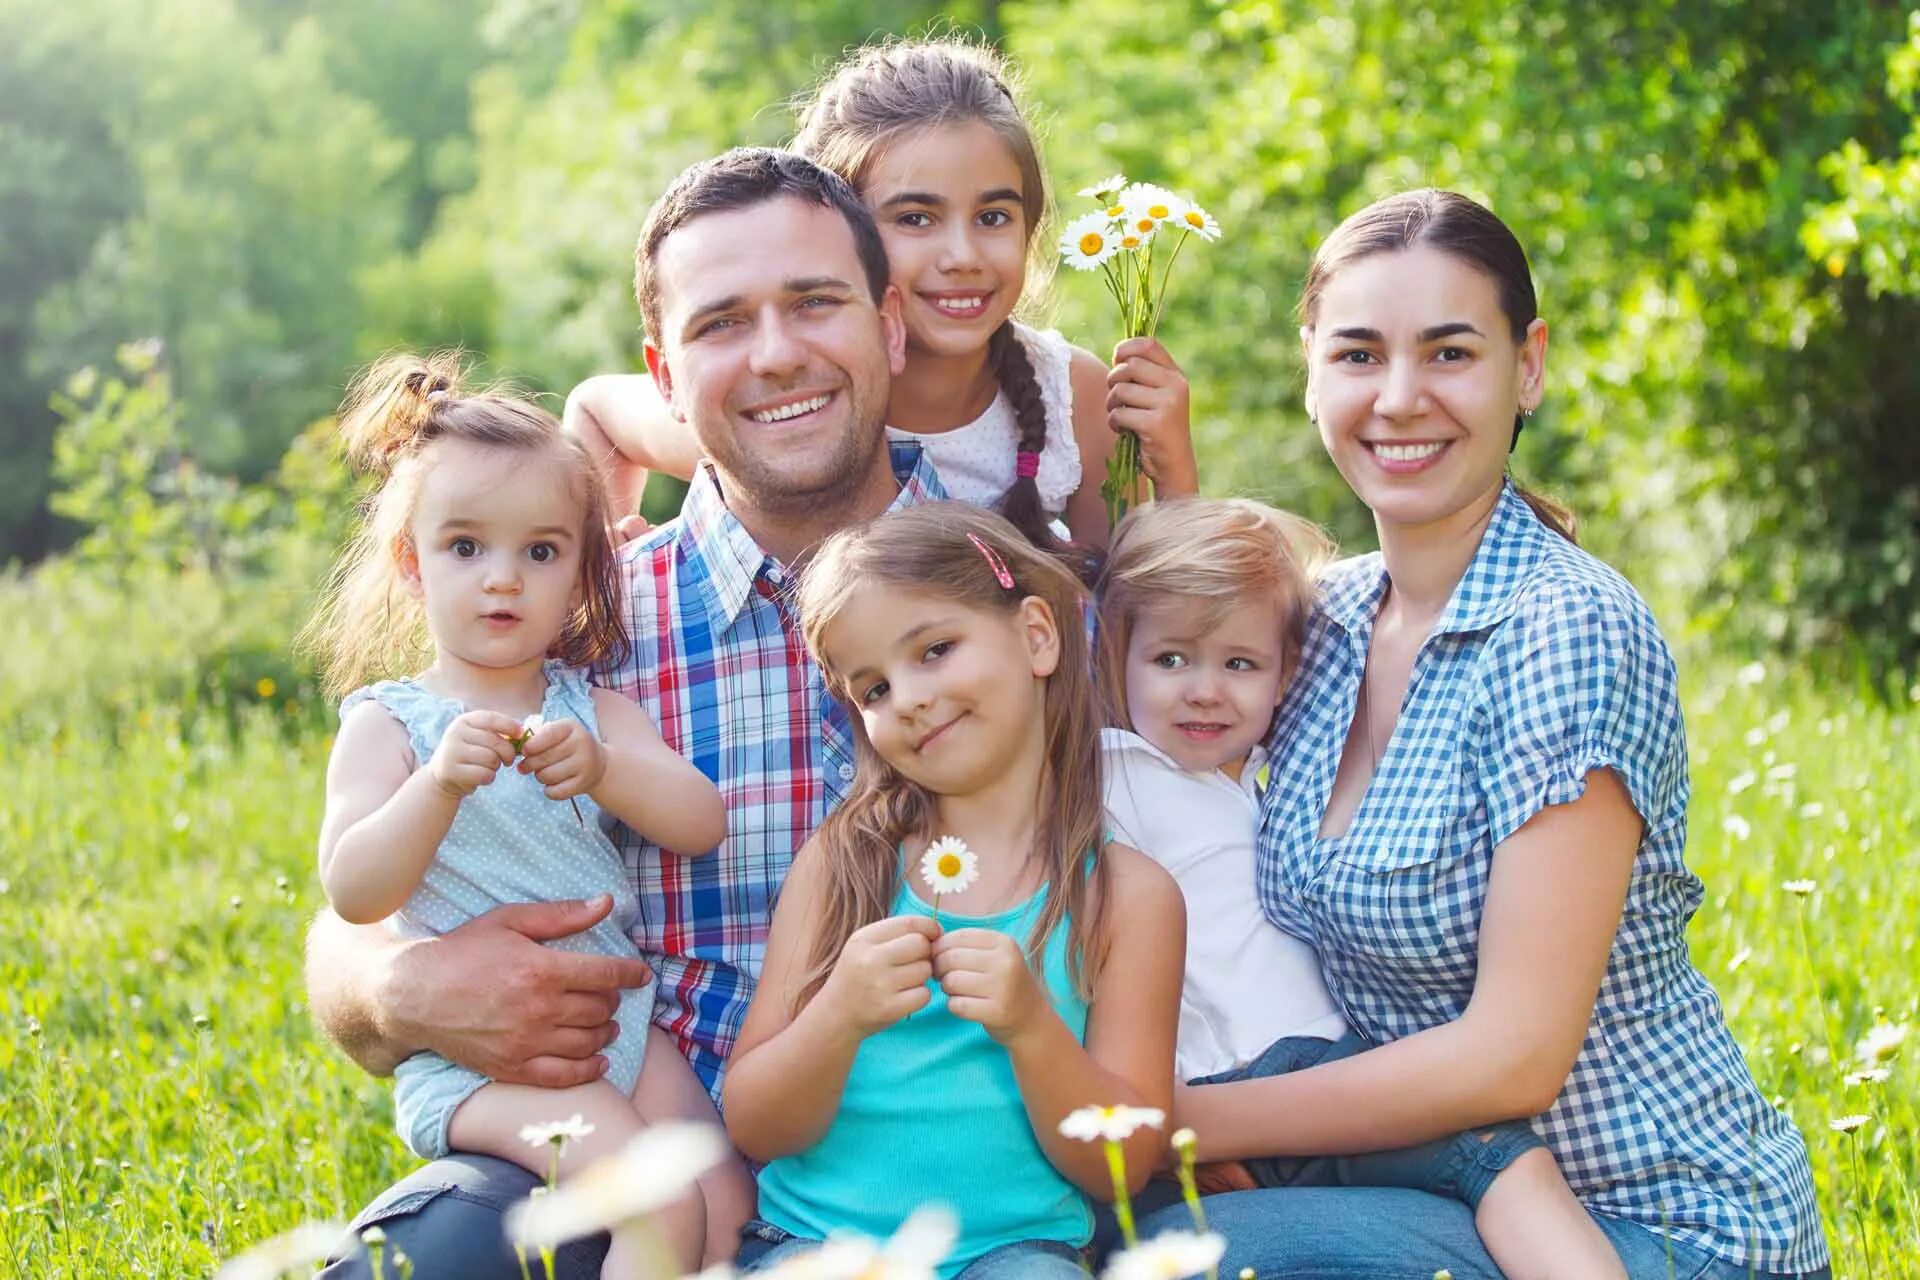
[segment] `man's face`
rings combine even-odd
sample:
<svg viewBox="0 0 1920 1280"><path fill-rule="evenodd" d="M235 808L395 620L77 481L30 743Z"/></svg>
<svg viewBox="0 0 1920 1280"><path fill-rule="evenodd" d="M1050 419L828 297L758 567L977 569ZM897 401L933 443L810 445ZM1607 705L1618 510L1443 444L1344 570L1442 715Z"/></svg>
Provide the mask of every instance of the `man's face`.
<svg viewBox="0 0 1920 1280"><path fill-rule="evenodd" d="M726 487L768 510L817 510L863 484L882 441L890 378L904 367L904 335L897 292L890 286L878 305L872 300L849 227L840 212L787 196L739 209L699 215L673 231L659 246L656 263L662 331L646 349L647 364L675 416L688 423Z"/></svg>

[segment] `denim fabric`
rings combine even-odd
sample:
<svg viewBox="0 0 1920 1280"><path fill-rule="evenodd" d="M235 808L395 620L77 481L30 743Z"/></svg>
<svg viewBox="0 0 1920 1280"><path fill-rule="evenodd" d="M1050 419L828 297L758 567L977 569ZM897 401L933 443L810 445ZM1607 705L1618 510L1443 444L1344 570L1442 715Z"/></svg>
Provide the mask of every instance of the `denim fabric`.
<svg viewBox="0 0 1920 1280"><path fill-rule="evenodd" d="M1429 1280L1443 1267L1457 1280L1502 1280L1501 1274L1481 1244L1469 1208L1459 1201L1401 1188L1310 1188L1259 1189L1207 1197L1203 1204L1211 1229L1223 1235L1229 1245L1219 1268L1221 1276L1237 1276L1246 1267L1257 1280ZM1635 1223L1594 1214L1634 1280L1790 1280L1784 1273L1750 1271ZM1174 1204L1143 1217L1139 1227L1143 1239L1169 1229L1192 1227L1185 1205ZM1822 1266L1793 1280L1830 1280L1830 1270Z"/></svg>
<svg viewBox="0 0 1920 1280"><path fill-rule="evenodd" d="M1085 1280L1087 1271L1082 1261L1083 1251L1057 1241L1023 1241L1000 1246L972 1261L953 1280ZM821 1242L794 1236L769 1223L755 1219L745 1226L736 1265L743 1275L763 1271L819 1247Z"/></svg>
<svg viewBox="0 0 1920 1280"><path fill-rule="evenodd" d="M372 1280L373 1270L358 1235L368 1227L379 1226L386 1234L384 1275L393 1277L392 1254L397 1247L415 1262L414 1280L522 1280L521 1264L503 1232L503 1215L541 1181L516 1164L483 1156L454 1155L421 1167L382 1193L355 1220L321 1276L326 1280ZM557 1252L554 1280L598 1280L609 1240L603 1235L572 1243Z"/></svg>

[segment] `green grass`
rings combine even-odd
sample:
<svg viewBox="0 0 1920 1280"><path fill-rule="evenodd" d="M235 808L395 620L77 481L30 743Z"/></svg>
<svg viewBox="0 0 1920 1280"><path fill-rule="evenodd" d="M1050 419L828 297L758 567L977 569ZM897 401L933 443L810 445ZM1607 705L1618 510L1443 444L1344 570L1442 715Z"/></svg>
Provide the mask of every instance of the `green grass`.
<svg viewBox="0 0 1920 1280"><path fill-rule="evenodd" d="M9 726L0 843L0 1276L206 1276L223 1256L305 1219L345 1216L410 1163L390 1129L387 1093L314 1039L302 998L300 958L304 925L321 900L311 867L326 744L322 722L276 695L240 712L182 720L176 701L118 686L111 715L69 713L58 725L0 703L0 726ZM1920 1106L1919 1037L1882 1084L1845 1085L1853 1046L1877 1018L1916 1021L1915 923L1920 914L1920 689L1891 710L1850 690L1822 689L1788 670L1688 673L1695 799L1690 857L1709 885L1692 937L1696 960L1716 984L1763 1089L1779 1098L1807 1133L1839 1276L1903 1276L1920 1256L1920 1175L1911 1143ZM1851 1136L1832 1131L1830 1121L1854 1113L1872 1118ZM1781 888L1803 878L1817 886L1803 898Z"/></svg>

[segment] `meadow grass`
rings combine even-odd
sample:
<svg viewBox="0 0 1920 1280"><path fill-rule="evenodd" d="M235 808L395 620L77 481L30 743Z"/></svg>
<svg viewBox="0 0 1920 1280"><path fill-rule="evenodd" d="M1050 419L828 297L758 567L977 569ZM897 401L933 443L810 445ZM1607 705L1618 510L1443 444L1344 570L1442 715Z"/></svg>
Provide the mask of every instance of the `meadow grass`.
<svg viewBox="0 0 1920 1280"><path fill-rule="evenodd" d="M287 704L280 689L231 714L182 716L177 701L119 688L112 713L54 723L18 704L0 709L9 740L0 840L0 1276L202 1276L249 1243L308 1219L344 1217L412 1162L391 1132L386 1085L363 1076L314 1037L301 994L301 936L321 898L312 868L328 730L317 709ZM1857 1042L1877 1020L1916 1021L1915 924L1920 904L1920 689L1899 692L1891 704L1781 670L1704 663L1687 673L1695 795L1690 856L1709 888L1691 935L1696 960L1718 987L1757 1077L1806 1132L1840 1277L1913 1275L1920 1248L1920 1176L1911 1142L1920 1105L1920 1042L1886 1061L1887 1079L1848 1085ZM1854 1114L1870 1118L1850 1134L1830 1126Z"/></svg>

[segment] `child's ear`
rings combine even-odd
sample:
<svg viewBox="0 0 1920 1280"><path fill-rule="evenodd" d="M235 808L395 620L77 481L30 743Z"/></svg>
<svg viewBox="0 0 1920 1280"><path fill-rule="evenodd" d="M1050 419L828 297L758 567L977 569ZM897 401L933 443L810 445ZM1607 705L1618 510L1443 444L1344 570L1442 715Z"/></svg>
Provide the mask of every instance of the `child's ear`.
<svg viewBox="0 0 1920 1280"><path fill-rule="evenodd" d="M403 535L394 539L393 552L396 567L401 581L408 594L416 599L422 598L423 593L417 549L410 536Z"/></svg>
<svg viewBox="0 0 1920 1280"><path fill-rule="evenodd" d="M1032 675L1042 679L1050 677L1058 667L1061 647L1060 632L1053 612L1047 602L1038 597L1028 596L1019 605L1019 618L1028 645Z"/></svg>

